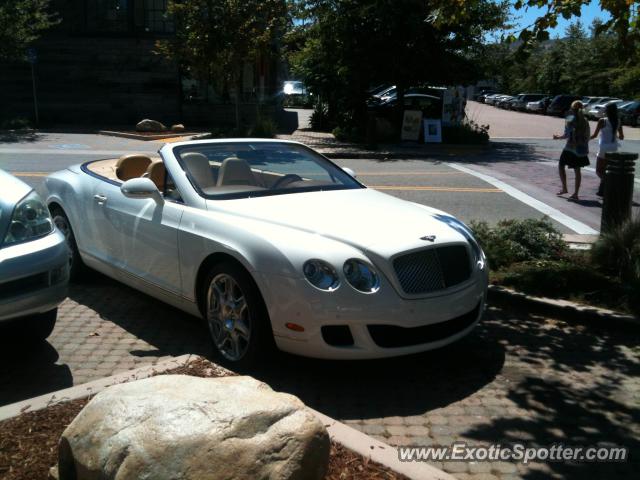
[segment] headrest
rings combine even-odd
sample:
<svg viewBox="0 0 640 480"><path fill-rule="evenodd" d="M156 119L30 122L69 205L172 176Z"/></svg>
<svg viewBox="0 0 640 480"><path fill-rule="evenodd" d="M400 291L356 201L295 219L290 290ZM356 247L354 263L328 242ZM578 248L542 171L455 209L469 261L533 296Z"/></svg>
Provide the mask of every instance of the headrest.
<svg viewBox="0 0 640 480"><path fill-rule="evenodd" d="M228 157L221 164L217 185L219 186L226 185L257 185L252 171L248 163L244 160L234 157Z"/></svg>
<svg viewBox="0 0 640 480"><path fill-rule="evenodd" d="M156 161L151 163L148 167L146 171L146 176L152 180L161 192L164 187L166 174L166 169L162 161Z"/></svg>
<svg viewBox="0 0 640 480"><path fill-rule="evenodd" d="M134 178L141 177L146 171L148 167L152 162L150 158L143 154L128 154L120 157L116 164L115 172L117 177L121 180L125 181Z"/></svg>

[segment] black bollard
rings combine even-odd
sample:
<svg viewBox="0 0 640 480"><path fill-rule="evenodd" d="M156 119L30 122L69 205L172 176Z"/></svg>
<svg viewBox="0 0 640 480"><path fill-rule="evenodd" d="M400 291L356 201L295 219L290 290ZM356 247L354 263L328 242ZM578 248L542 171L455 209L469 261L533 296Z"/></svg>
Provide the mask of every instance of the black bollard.
<svg viewBox="0 0 640 480"><path fill-rule="evenodd" d="M634 183L634 178L635 160L638 159L638 154L621 152L611 152L606 154L606 169L604 181L604 194L601 221L601 232L606 232L620 225L631 218Z"/></svg>

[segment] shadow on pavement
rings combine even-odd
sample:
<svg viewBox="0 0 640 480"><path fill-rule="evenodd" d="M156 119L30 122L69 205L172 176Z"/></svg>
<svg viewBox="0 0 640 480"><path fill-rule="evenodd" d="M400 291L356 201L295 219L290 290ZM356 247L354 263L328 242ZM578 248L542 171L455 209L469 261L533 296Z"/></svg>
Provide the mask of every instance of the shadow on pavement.
<svg viewBox="0 0 640 480"><path fill-rule="evenodd" d="M39 140L39 136L33 131L24 131L16 130L14 131L0 131L0 143L30 143L35 142Z"/></svg>
<svg viewBox="0 0 640 480"><path fill-rule="evenodd" d="M253 373L256 377L270 385L275 389L297 395L308 405L330 416L342 419L364 419L397 416L421 415L431 410L447 406L468 396L492 382L502 368L504 361L504 348L496 340L483 334L481 328L461 341L441 349L416 355L387 359L359 361L333 361L309 359L284 354L266 369Z"/></svg>
<svg viewBox="0 0 640 480"><path fill-rule="evenodd" d="M66 365L60 365L56 364L59 358L58 353L54 347L46 341L36 341L19 340L3 333L0 343L0 386L0 406L45 394L49 392L73 386L73 380L70 368Z"/></svg>
<svg viewBox="0 0 640 480"><path fill-rule="evenodd" d="M629 449L631 461L620 463L590 463L546 462L546 473L530 469L521 477L530 480L550 478L550 471L554 478L632 478L640 469L640 408L637 379L640 375L640 363L628 351L636 351L639 339L637 333L625 333L590 327L570 326L552 328L527 314L519 312L517 321L491 321L489 327L492 337L509 339L509 351L517 352L521 361L508 362L501 374L511 383L506 397L527 415L503 415L482 426L472 428L463 435L481 442L499 443L503 445L526 442L529 446L549 446L556 443L583 446L621 446ZM534 367L526 370L518 367L519 362Z"/></svg>
<svg viewBox="0 0 640 480"><path fill-rule="evenodd" d="M153 357L178 356L184 354L194 354L210 357L212 353L206 329L198 319L149 296L137 291L96 272L91 271L87 280L81 285L70 285L69 298L97 312L103 320L114 323L149 346L142 349L133 347L129 353L137 357Z"/></svg>

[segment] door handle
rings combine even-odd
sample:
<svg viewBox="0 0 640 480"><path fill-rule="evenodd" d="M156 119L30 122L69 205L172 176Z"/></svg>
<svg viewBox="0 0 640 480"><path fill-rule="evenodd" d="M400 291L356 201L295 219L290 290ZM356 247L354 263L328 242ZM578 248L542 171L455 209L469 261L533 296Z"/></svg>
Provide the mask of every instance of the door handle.
<svg viewBox="0 0 640 480"><path fill-rule="evenodd" d="M97 194L95 195L94 196L94 200L96 200L99 205L103 204L107 201L107 197L101 194Z"/></svg>

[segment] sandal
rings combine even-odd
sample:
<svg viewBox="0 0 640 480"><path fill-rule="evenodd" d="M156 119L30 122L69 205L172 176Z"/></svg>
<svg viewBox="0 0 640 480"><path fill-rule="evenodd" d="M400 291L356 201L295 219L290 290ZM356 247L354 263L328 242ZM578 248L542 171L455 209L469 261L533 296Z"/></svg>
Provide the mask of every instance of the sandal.
<svg viewBox="0 0 640 480"><path fill-rule="evenodd" d="M558 192L557 191L556 195L559 196L569 193L568 192L567 190L563 190Z"/></svg>
<svg viewBox="0 0 640 480"><path fill-rule="evenodd" d="M568 200L575 201L579 201L579 198L577 194L574 194L569 197L568 196Z"/></svg>

